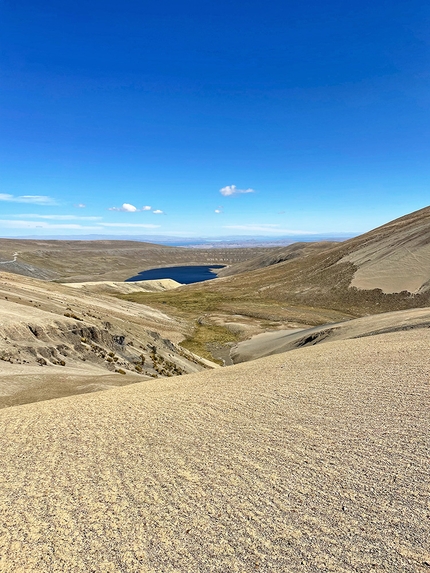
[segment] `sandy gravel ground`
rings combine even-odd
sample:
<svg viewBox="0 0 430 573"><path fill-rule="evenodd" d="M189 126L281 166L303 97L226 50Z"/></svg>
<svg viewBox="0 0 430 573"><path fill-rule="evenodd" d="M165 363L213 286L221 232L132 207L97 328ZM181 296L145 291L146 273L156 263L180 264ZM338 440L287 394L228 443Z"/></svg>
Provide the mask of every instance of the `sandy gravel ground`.
<svg viewBox="0 0 430 573"><path fill-rule="evenodd" d="M116 387L141 382L150 378L131 373L126 375L116 374L87 363L86 373L77 363L74 367L58 367L42 368L38 366L13 364L1 362L0 367L0 409L2 408L91 392L106 390Z"/></svg>
<svg viewBox="0 0 430 573"><path fill-rule="evenodd" d="M228 368L134 385L118 389L5 409L0 412L0 572L122 572L316 572L426 572L430 571L428 488L428 400L430 331L426 329L344 341L303 349Z"/></svg>
<svg viewBox="0 0 430 573"><path fill-rule="evenodd" d="M401 233L390 235L372 243L364 245L346 257L342 261L349 261L358 266L350 285L360 289L371 290L378 287L385 293L396 293L406 290L412 293L428 290L430 277L430 232L428 223L421 229L415 229L415 235L409 234L406 241Z"/></svg>
<svg viewBox="0 0 430 573"><path fill-rule="evenodd" d="M102 293L104 292L117 294L115 293L127 294L137 292L160 292L177 288L183 285L172 279L160 279L156 280L150 280L129 282L97 281L74 283L62 283L66 286L87 292Z"/></svg>

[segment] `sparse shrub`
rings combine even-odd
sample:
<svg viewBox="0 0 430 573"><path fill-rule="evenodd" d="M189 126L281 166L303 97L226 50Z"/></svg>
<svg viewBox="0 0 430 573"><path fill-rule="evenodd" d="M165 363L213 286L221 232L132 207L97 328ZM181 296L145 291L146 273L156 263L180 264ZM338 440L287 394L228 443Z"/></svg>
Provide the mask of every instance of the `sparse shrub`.
<svg viewBox="0 0 430 573"><path fill-rule="evenodd" d="M65 312L64 315L65 317L72 318L79 321L83 321L84 320L73 313Z"/></svg>

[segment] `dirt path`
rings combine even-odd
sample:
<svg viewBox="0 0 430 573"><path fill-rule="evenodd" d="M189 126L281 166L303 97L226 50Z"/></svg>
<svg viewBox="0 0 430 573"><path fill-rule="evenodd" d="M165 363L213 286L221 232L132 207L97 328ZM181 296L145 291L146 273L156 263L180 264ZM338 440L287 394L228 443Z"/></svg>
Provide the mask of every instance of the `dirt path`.
<svg viewBox="0 0 430 573"><path fill-rule="evenodd" d="M11 261L0 261L0 264L6 264L15 263L17 261L17 257L19 253L14 253L13 258Z"/></svg>

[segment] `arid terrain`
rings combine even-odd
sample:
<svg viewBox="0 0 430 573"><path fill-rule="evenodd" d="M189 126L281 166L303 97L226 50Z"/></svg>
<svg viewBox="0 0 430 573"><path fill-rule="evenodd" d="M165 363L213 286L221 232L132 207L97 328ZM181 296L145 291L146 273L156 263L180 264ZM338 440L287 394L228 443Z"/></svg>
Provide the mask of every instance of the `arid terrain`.
<svg viewBox="0 0 430 573"><path fill-rule="evenodd" d="M207 293L224 292L225 298L234 297L239 290L242 299L270 301L299 306L330 309L356 316L430 305L430 207L421 210L396 220L365 234L334 245L329 243L326 248L308 246L294 251L294 245L278 250L277 255L281 262L272 264L273 255L258 257L259 267L243 273L244 267L252 267L251 261L233 266L220 272L219 276L230 274L222 281L200 285L193 285L193 289Z"/></svg>
<svg viewBox="0 0 430 573"><path fill-rule="evenodd" d="M119 572L223 572L248 571L318 573L383 572L427 573L430 566L428 547L428 465L429 431L428 398L430 330L426 329L329 343L234 366L177 378L159 379L109 391L9 408L0 411L2 463L0 467L0 569L2 573Z"/></svg>
<svg viewBox="0 0 430 573"><path fill-rule="evenodd" d="M276 330L256 335L247 340L240 342L233 347L230 353L233 362L237 363L297 349L337 340L355 339L393 332L406 331L416 329L430 329L430 307L421 309L413 309L405 311L398 311L368 316L356 319L309 328L301 329Z"/></svg>
<svg viewBox="0 0 430 573"><path fill-rule="evenodd" d="M0 407L97 390L138 382L154 377L179 375L217 366L180 347L177 343L185 337L186 325L154 309L120 300L105 293L177 288L179 284L169 280L132 283L98 283L97 293L91 291L95 285L71 287L7 273L0 273Z"/></svg>
<svg viewBox="0 0 430 573"><path fill-rule="evenodd" d="M213 327L226 329L224 338L219 336L220 342L232 346L255 335L270 331L312 327L382 313L430 306L430 208L427 207L358 237L339 243L296 244L274 250L221 270L218 279L160 293L132 293L121 295L126 300L150 305L187 322L190 330L194 328L193 343L189 346L202 355L213 338ZM372 288L361 287L356 282L367 280ZM223 355L215 350L211 356Z"/></svg>
<svg viewBox="0 0 430 573"><path fill-rule="evenodd" d="M1 240L0 295L0 568L0 573L105 573L211 572L366 573L370 571L421 573L430 572L428 496L430 337L430 207L343 243L300 244L234 256L212 252L213 262L230 264L215 280L183 287L171 279L126 283L122 280L146 267L137 261L145 249L152 252L145 261L197 263L195 250L172 262L173 253L157 246L105 245L89 243L67 244L63 258L59 242L31 242L18 246ZM119 262L135 248L135 261Z"/></svg>
<svg viewBox="0 0 430 573"><path fill-rule="evenodd" d="M0 271L10 272L41 279L63 282L112 281L123 281L146 269L174 265L224 264L228 265L238 263L254 255L272 252L271 248L257 247L252 248L192 249L172 247L149 243L115 240L80 241L0 239Z"/></svg>

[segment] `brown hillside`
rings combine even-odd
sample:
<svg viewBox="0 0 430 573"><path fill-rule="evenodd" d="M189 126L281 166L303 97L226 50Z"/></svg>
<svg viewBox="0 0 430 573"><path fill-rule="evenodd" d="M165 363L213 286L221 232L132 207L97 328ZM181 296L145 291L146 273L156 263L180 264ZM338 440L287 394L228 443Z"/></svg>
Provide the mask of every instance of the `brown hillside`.
<svg viewBox="0 0 430 573"><path fill-rule="evenodd" d="M174 307L194 298L197 308L201 302L200 311L206 312L223 311L240 314L252 313L254 309L272 306L272 319L278 310L278 316L289 315L300 321L300 312L304 323L315 324L324 322L320 315L326 308L327 322L338 320L343 312L344 318L411 308L430 306L430 206L426 208L391 222L368 233L315 253L311 252L302 256L263 268L189 287L158 297ZM357 288L362 285L365 278L373 284L371 289ZM374 269L384 269L379 275ZM132 296L134 300L139 300L140 295ZM211 306L206 304L208 300L212 301ZM157 295L153 300L157 302Z"/></svg>
<svg viewBox="0 0 430 573"><path fill-rule="evenodd" d="M286 247L281 247L276 249L272 252L267 253L263 253L257 257L253 257L248 260L226 267L218 272L218 277L223 277L230 276L274 265L286 261L295 259L319 252L327 249L339 243L331 241L321 241L319 242L300 242L294 243Z"/></svg>
<svg viewBox="0 0 430 573"><path fill-rule="evenodd" d="M196 249L173 247L141 242L114 240L89 241L0 239L0 271L11 272L40 279L64 282L104 281L123 281L146 269L174 265L225 264L234 264L264 252L271 252L271 248L242 248Z"/></svg>

